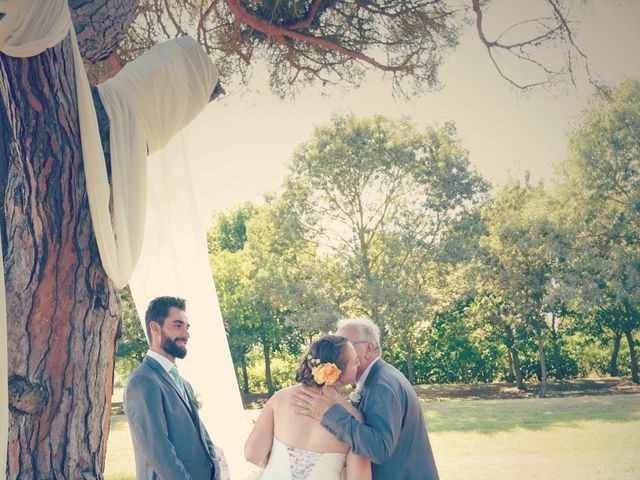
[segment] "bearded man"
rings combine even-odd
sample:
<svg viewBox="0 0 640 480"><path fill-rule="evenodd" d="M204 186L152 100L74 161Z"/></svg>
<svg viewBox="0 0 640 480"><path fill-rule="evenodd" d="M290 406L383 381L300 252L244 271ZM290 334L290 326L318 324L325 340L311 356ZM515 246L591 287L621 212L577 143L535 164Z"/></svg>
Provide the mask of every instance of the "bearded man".
<svg viewBox="0 0 640 480"><path fill-rule="evenodd" d="M133 371L128 380L124 396L124 406L133 442L136 465L136 478L148 480L163 479L169 480L184 479L220 480L226 476L220 465L225 463L220 456L220 451L215 448L198 414L196 398L190 384L181 378L175 363L175 358L185 358L187 351L187 343L190 337L185 300L174 297L160 297L151 301L145 315L145 324L150 347L142 363Z"/></svg>

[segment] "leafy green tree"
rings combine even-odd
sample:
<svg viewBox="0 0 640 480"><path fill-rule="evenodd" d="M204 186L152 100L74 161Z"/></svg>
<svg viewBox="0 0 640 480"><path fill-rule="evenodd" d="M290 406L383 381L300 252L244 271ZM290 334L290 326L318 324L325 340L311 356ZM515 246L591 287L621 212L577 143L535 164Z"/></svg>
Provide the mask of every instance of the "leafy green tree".
<svg viewBox="0 0 640 480"><path fill-rule="evenodd" d="M583 318L606 324L614 334L614 343L611 361L611 371L615 374L620 338L624 334L629 346L632 378L635 383L640 382L634 332L640 325L640 141L640 80L629 80L607 94L598 96L589 110L584 113L578 126L570 137L570 155L562 167L563 176L557 187L557 195L565 205L564 215L566 223L574 228L575 248L572 263L571 277L567 280L579 294L582 310L591 313Z"/></svg>
<svg viewBox="0 0 640 480"><path fill-rule="evenodd" d="M504 186L498 194L494 204L487 212L488 234L486 238L488 273L488 281L494 286L489 289L497 294L497 304L507 308L509 315L521 322L534 332L537 345L541 387L540 392L541 398L546 394L547 366L543 333L548 330L547 320L551 314L548 298L554 287L555 272L562 260L556 247L566 243L565 232L549 218L550 197L541 185L533 186L512 181Z"/></svg>
<svg viewBox="0 0 640 480"><path fill-rule="evenodd" d="M257 207L248 201L228 212L220 212L215 215L213 227L208 230L207 235L208 250L210 254L213 253L223 251L235 252L243 248L247 238L246 227L247 221L251 219L257 212Z"/></svg>
<svg viewBox="0 0 640 480"><path fill-rule="evenodd" d="M120 293L122 312L122 319L119 330L119 338L117 343L116 356L116 369L122 380L126 379L133 369L141 363L148 349L148 344L147 339L136 309L129 287L127 285Z"/></svg>
<svg viewBox="0 0 640 480"><path fill-rule="evenodd" d="M275 219L276 215L270 205L263 206L243 205L234 211L217 217L214 227L209 231L210 246L213 246L210 259L234 361L240 364L243 380L243 391L249 392L247 355L254 346L261 346L264 360L266 385L269 395L274 392L271 368L272 354L284 350L295 353L301 340L301 334L287 322L290 312L286 303L287 293L295 287L291 286L296 278L289 266L296 263L291 258L295 251L288 243L292 239L282 234ZM230 230L235 235L227 235ZM229 247L219 248L221 244ZM235 228L229 229L230 223Z"/></svg>
<svg viewBox="0 0 640 480"><path fill-rule="evenodd" d="M368 119L347 116L334 118L333 123L316 129L311 140L300 146L294 156L283 200L297 216L301 233L307 241L333 257L339 266L331 280L338 283L341 293L330 297L339 301L338 307L348 313L369 316L381 327L384 342L387 334L404 343L408 366L413 362L412 332L428 319L430 302L429 281L433 276L438 247L446 229L460 219L465 212L475 207L486 188L484 181L470 168L467 152L460 147L453 124L418 132L408 121L395 122L380 116ZM409 377L414 376L409 366Z"/></svg>

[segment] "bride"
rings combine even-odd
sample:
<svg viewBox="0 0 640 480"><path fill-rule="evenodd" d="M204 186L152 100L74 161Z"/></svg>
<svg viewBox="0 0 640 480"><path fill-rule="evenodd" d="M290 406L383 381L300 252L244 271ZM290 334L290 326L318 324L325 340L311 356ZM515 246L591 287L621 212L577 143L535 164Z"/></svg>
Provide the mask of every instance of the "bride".
<svg viewBox="0 0 640 480"><path fill-rule="evenodd" d="M358 364L357 356L354 347L344 336L326 335L312 343L307 354L301 361L296 374L297 385L278 391L265 405L245 445L245 456L248 461L265 468L260 480L371 480L370 459L353 454L347 445L339 441L313 418L297 414L291 404L292 393L304 386L335 395L342 405L361 422L363 415L338 393L342 385L354 383Z"/></svg>

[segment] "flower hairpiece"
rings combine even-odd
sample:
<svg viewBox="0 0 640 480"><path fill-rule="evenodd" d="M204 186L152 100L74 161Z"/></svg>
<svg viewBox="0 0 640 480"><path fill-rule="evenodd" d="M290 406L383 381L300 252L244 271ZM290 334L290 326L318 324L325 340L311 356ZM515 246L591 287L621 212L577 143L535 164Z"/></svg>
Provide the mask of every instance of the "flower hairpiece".
<svg viewBox="0 0 640 480"><path fill-rule="evenodd" d="M333 363L320 363L319 359L309 356L308 359L310 364L314 366L311 371L315 382L320 385L326 385L328 386L333 384L340 378L341 370Z"/></svg>

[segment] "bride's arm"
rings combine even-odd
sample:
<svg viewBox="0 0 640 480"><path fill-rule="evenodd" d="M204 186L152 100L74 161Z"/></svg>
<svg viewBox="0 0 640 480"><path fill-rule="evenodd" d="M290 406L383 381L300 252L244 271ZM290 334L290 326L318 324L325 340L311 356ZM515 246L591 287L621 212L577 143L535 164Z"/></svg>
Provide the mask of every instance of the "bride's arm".
<svg viewBox="0 0 640 480"><path fill-rule="evenodd" d="M265 404L254 426L252 431L246 441L244 451L246 460L264 469L268 462L270 451L272 447L274 426L274 411L273 407L275 395Z"/></svg>
<svg viewBox="0 0 640 480"><path fill-rule="evenodd" d="M343 470L343 480L372 480L371 466L371 462L368 458L355 454L350 450L346 458L346 476Z"/></svg>

